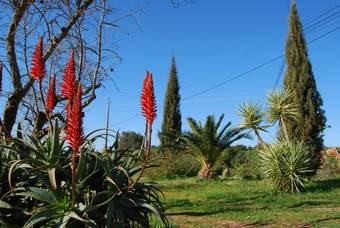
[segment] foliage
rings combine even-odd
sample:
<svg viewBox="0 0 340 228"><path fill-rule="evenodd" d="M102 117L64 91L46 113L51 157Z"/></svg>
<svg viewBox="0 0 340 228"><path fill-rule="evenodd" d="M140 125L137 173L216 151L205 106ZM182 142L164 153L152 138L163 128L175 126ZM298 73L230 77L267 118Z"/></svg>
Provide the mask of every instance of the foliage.
<svg viewBox="0 0 340 228"><path fill-rule="evenodd" d="M77 161L75 201L72 200L70 153L70 148L64 146L64 141L60 139L61 131L57 124L49 135L40 140L32 136L26 136L22 139L15 139L15 145L8 146L1 144L1 149L15 152L19 157L15 160L10 161L8 175L7 192L1 192L0 201L7 208L1 207L0 220L2 224L15 224L26 227L39 226L47 226L52 227L70 224L77 226L82 224L91 227L101 227L107 225L107 227L128 226L133 223L145 227L149 227L149 216L154 213L166 226L167 222L165 217L159 190L154 184L138 182L131 184L133 179L142 168L139 162L137 153L127 159L124 155L125 151L117 149L113 146L102 151L95 150L92 144L96 138L102 138L102 134L95 137L87 136L85 144L81 148L80 156Z"/></svg>
<svg viewBox="0 0 340 228"><path fill-rule="evenodd" d="M243 150L238 152L233 160L232 164L233 168L233 174L244 179L251 180L257 180L262 178L261 165L260 158L259 154L257 150L251 150L247 149L249 150Z"/></svg>
<svg viewBox="0 0 340 228"><path fill-rule="evenodd" d="M277 143L270 145L266 146L263 150L259 151L261 160L261 166L263 169L264 175L268 176L271 179L278 189L285 191L292 192L299 191L305 187L306 177L311 171L310 169L310 165L309 148L301 142L295 141L278 141Z"/></svg>
<svg viewBox="0 0 340 228"><path fill-rule="evenodd" d="M323 132L326 127L326 117L322 108L323 102L319 92L318 91L311 64L308 57L308 53L306 41L304 37L302 24L298 13L295 0L292 5L289 21L289 32L286 45L285 58L286 56L287 69L284 80L284 87L291 89L292 93L291 101L298 105L299 121L291 120L287 121L287 130L289 138L302 141L310 147L310 156L314 173L320 164L320 156L323 146Z"/></svg>
<svg viewBox="0 0 340 228"><path fill-rule="evenodd" d="M167 87L164 103L163 120L160 135L159 133L161 144L162 149L167 150L173 152L178 152L178 139L180 135L182 130L182 126L180 106L180 95L179 91L180 89L177 72L176 61L173 56Z"/></svg>
<svg viewBox="0 0 340 228"><path fill-rule="evenodd" d="M132 152L140 149L142 145L143 141L143 135L140 134L132 131L125 131L121 133L119 137L118 148L127 150L132 151Z"/></svg>
<svg viewBox="0 0 340 228"><path fill-rule="evenodd" d="M231 146L231 144L243 138L249 138L249 136L246 132L245 134L243 129L231 127L231 121L224 125L220 131L219 129L223 121L224 115L221 115L217 122L214 116L210 115L209 114L204 125L200 122L198 122L192 118L188 118L188 123L192 131L185 132L182 137L185 143L186 150L194 156L200 163L202 168L198 176L205 178L210 178L214 176L213 170L213 166L217 160L224 151Z"/></svg>
<svg viewBox="0 0 340 228"><path fill-rule="evenodd" d="M152 179L152 180L169 179L198 176L197 175L200 169L200 163L191 155L187 153L174 153L174 152L158 148L153 151L152 157L154 158L152 165L153 164L157 166L148 170L146 173L146 177Z"/></svg>
<svg viewBox="0 0 340 228"><path fill-rule="evenodd" d="M243 103L239 108L239 115L241 118L241 122L239 123L239 127L243 129L249 129L253 131L258 139L260 144L264 144L264 142L260 134L261 131L266 131L267 126L263 124L265 115L261 110L260 106L258 104L248 103Z"/></svg>
<svg viewBox="0 0 340 228"><path fill-rule="evenodd" d="M236 145L229 148L228 148L223 152L214 166L214 172L218 175L227 176L231 176L232 174L232 169L236 168L234 161L239 155L241 153L245 151L249 150L249 148L243 145Z"/></svg>
<svg viewBox="0 0 340 228"><path fill-rule="evenodd" d="M336 157L331 155L325 154L322 159L322 164L320 168L317 173L317 177L324 177L335 176L338 174L340 174L340 162L339 158Z"/></svg>
<svg viewBox="0 0 340 228"><path fill-rule="evenodd" d="M239 124L239 128L244 129L248 129L254 132L258 139L261 147L265 146L265 143L260 134L262 132L266 132L266 129L271 126L278 122L280 127L283 131L286 140L290 140L289 139L286 127L286 121L297 121L298 117L298 113L296 104L291 101L292 95L291 91L288 89L284 90L280 90L274 89L267 94L267 105L265 113L262 111L259 105L251 103L246 103L242 104L239 108L239 114L241 118L241 122Z"/></svg>
<svg viewBox="0 0 340 228"><path fill-rule="evenodd" d="M267 103L268 107L267 114L268 121L273 124L278 121L280 126L284 132L286 141L287 140L289 140L289 136L287 132L286 123L289 121L297 121L299 112L298 114L296 103L291 102L292 97L292 93L289 89L283 90L278 90L274 90L269 92L267 96Z"/></svg>

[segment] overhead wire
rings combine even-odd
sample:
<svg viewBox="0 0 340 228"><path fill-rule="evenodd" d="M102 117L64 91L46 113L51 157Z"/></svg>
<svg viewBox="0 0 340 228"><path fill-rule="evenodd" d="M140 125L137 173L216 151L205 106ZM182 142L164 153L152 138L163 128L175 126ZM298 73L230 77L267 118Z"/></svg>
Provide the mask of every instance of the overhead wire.
<svg viewBox="0 0 340 228"><path fill-rule="evenodd" d="M247 75L255 71L273 63L284 57L284 55L280 55L275 57L246 71L225 80L221 82L210 87L183 98L182 101L186 101L193 98L206 93L222 86L230 82L234 81ZM311 24L313 21L321 18L338 8L340 8L340 4L328 10L310 21L305 25L310 24L312 25L306 26L306 34L309 28L309 32L314 31L321 26L326 24L340 17L340 11L335 12L328 16L315 23ZM312 43L325 37L331 34L340 29L340 25L314 38L306 43L308 44ZM275 80L274 87L276 87L279 82L285 66L285 61L284 61L280 68L278 76ZM140 114L136 114L124 120L114 124L115 127L129 121L141 115Z"/></svg>

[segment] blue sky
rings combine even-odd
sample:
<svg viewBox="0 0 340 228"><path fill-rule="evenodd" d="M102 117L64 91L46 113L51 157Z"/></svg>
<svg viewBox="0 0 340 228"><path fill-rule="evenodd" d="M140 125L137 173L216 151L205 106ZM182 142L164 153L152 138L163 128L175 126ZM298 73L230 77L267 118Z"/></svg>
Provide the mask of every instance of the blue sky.
<svg viewBox="0 0 340 228"><path fill-rule="evenodd" d="M129 130L143 132L144 121L140 111L139 101L142 83L146 69L153 72L158 108L158 117L154 126L154 135L160 128L163 112L162 108L172 53L176 58L182 99L249 70L284 53L284 48L288 26L289 0L217 0L213 1L198 0L193 4L184 3L178 8L174 8L168 1L150 0L146 6L144 14L138 16L138 25L132 20L125 22L124 27L128 34L121 33L118 38L119 47L117 51L124 59L112 76L120 89L118 92L113 83L108 81L105 88L100 92L97 100L86 111L85 125L88 130L104 126L107 98L111 98L111 120L110 127L115 130ZM186 118L190 116L203 122L208 114L225 114L225 121L232 121L235 125L240 121L236 111L241 102L250 101L263 103L267 92L274 87L283 60L281 59L247 75L194 98L182 102L181 107L184 131L188 129ZM325 132L325 146L335 146L340 144L340 113L338 88L340 84L340 41L340 30L339 30L309 45L309 53L318 88L324 100L324 106L330 127ZM307 23L329 9L340 4L340 0L297 0L298 9L303 23ZM340 25L340 17L307 34L308 41ZM141 6L145 1L127 0L117 1L118 7L126 9ZM257 142L248 140L241 143L252 145ZM266 134L264 139L271 140L272 134ZM158 138L154 136L154 143L158 144ZM282 77L277 86L282 86Z"/></svg>

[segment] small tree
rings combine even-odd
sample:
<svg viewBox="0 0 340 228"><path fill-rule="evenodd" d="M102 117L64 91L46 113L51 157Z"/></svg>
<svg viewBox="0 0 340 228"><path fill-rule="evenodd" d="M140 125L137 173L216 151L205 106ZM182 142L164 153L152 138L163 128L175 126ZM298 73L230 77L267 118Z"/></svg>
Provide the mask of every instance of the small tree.
<svg viewBox="0 0 340 228"><path fill-rule="evenodd" d="M323 147L323 132L326 126L326 119L323 108L322 110L323 101L318 91L311 64L309 60L307 47L303 32L303 28L298 13L295 1L293 0L289 20L289 32L286 47L286 57L287 69L284 80L284 87L291 89L292 93L291 101L298 105L299 121L291 120L287 120L287 133L290 138L303 141L305 143L310 146L310 154L313 164L313 169L315 170L319 167L320 161L320 153Z"/></svg>
<svg viewBox="0 0 340 228"><path fill-rule="evenodd" d="M299 114L297 105L291 101L292 99L292 94L290 90L278 90L274 90L269 92L267 96L267 103L268 107L267 112L267 118L269 122L273 124L277 122L279 123L279 127L283 130L284 136L287 141L290 139L289 135L288 135L286 123L290 121L292 122L296 121L297 123Z"/></svg>
<svg viewBox="0 0 340 228"><path fill-rule="evenodd" d="M266 131L267 126L263 124L265 115L264 114L261 110L259 105L258 104L248 103L243 103L239 108L239 115L241 118L241 122L239 123L239 127L243 129L249 129L253 131L258 139L259 143L263 146L265 144L259 132Z"/></svg>
<svg viewBox="0 0 340 228"><path fill-rule="evenodd" d="M231 127L231 122L229 122L219 130L225 115L221 115L221 116L216 123L215 116L209 115L206 120L205 124L203 125L192 118L188 118L188 123L191 129L191 131L183 133L183 137L187 151L192 154L201 163L202 167L198 175L199 177L204 178L211 178L215 176L213 172L213 167L220 155L235 142L243 138L249 138L249 136L246 132L245 134L243 129Z"/></svg>
<svg viewBox="0 0 340 228"><path fill-rule="evenodd" d="M279 128L279 136L277 141L272 144L262 144L265 145L259 151L260 158L263 174L271 179L277 188L283 191L299 191L305 186L306 176L311 173L311 160L308 155L309 151L309 147L304 142L292 139L287 132L287 121L297 122L299 115L297 106L292 100L292 94L290 90L273 90L268 93L267 98L267 105L266 116L267 121L273 125L278 122ZM261 115L261 110L255 105L248 104L241 106L241 115L243 119L240 125L241 127L250 129L255 132L263 128L261 124L264 120L265 115Z"/></svg>
<svg viewBox="0 0 340 228"><path fill-rule="evenodd" d="M176 61L173 56L171 67L167 88L164 104L163 120L162 125L160 136L161 148L171 151L178 151L178 140L181 133L182 122L181 121L180 100L180 96L179 92L180 88L177 73Z"/></svg>

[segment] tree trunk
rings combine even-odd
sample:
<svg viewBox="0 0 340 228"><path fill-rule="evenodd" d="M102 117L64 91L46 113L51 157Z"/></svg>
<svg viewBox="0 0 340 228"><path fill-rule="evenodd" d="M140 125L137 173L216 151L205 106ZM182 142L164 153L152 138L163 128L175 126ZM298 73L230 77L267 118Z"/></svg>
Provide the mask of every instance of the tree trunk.
<svg viewBox="0 0 340 228"><path fill-rule="evenodd" d="M231 176L230 169L231 168L227 167L223 170L222 175L224 177L230 177Z"/></svg>
<svg viewBox="0 0 340 228"><path fill-rule="evenodd" d="M20 102L21 102L22 98L21 94L17 92L13 92L15 93L11 94L7 101L4 112L3 117L3 122L5 130L9 133L7 134L11 134L12 129L14 124L15 124L17 114Z"/></svg>
<svg viewBox="0 0 340 228"><path fill-rule="evenodd" d="M264 140L262 138L257 130L255 129L254 131L256 136L257 136L259 142L261 147L263 147L265 144Z"/></svg>
<svg viewBox="0 0 340 228"><path fill-rule="evenodd" d="M286 141L289 141L289 138L287 128L284 121L282 117L280 119L280 125L281 125L284 132L285 137Z"/></svg>
<svg viewBox="0 0 340 228"><path fill-rule="evenodd" d="M199 171L198 176L199 178L204 179L213 179L211 178L215 177L215 172L214 174L213 169L211 165L206 165L208 166L202 167L203 168Z"/></svg>

